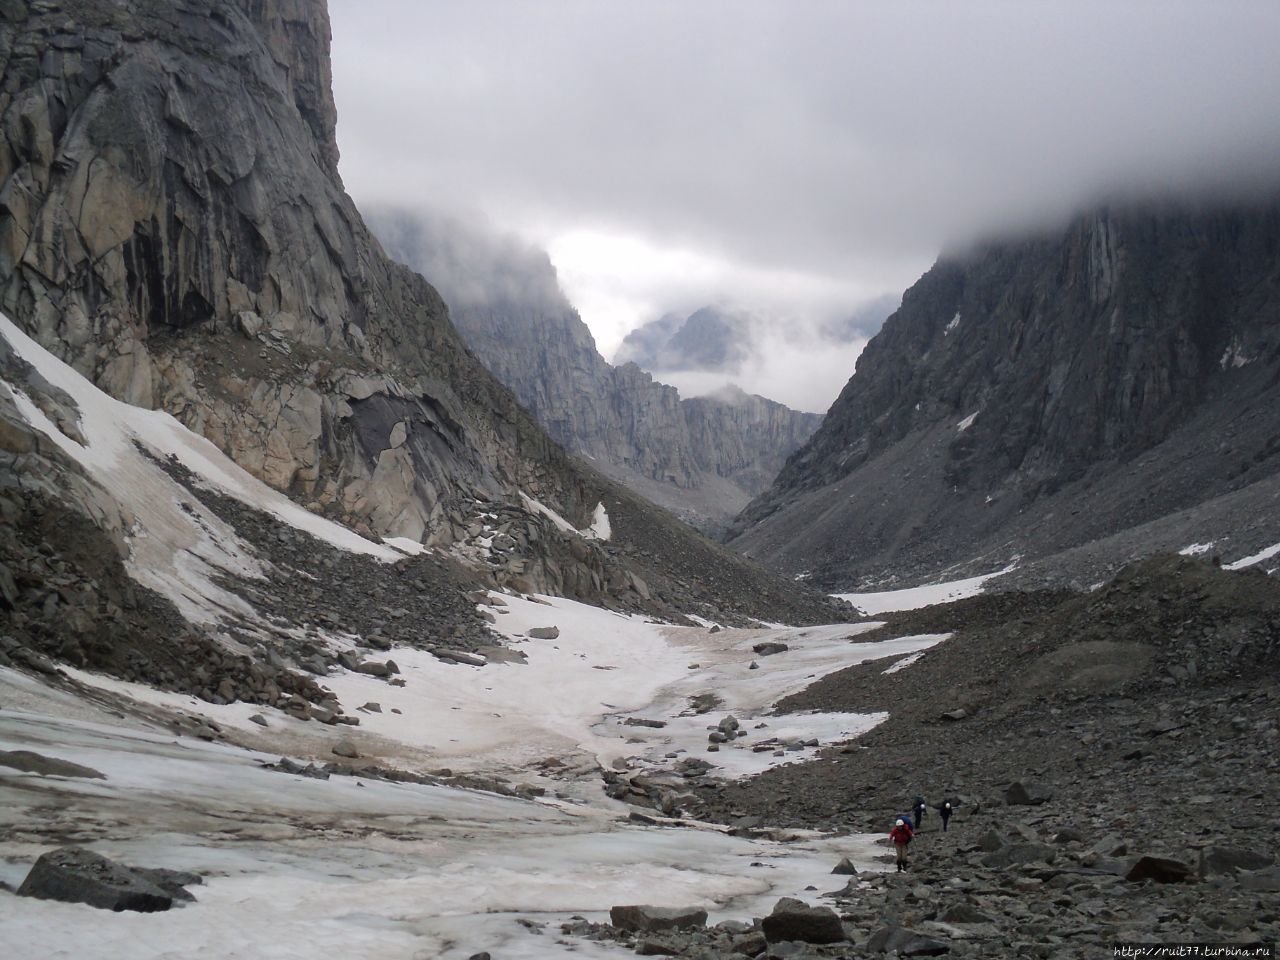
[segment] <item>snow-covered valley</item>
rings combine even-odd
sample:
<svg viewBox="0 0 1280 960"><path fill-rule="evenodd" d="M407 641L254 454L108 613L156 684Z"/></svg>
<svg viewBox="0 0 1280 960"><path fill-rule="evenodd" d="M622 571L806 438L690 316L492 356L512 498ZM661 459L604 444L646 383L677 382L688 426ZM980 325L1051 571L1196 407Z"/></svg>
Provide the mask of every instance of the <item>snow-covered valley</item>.
<svg viewBox="0 0 1280 960"><path fill-rule="evenodd" d="M16 671L0 672L0 749L32 751L100 770L105 780L44 776L0 767L0 796L9 826L0 849L5 880L16 886L33 859L51 843L83 843L124 862L199 872L206 876L193 904L160 915L108 914L88 906L29 900L0 913L0 936L22 957L177 957L198 950L216 957L310 957L319 952L387 957L466 957L486 949L506 957L607 956L615 950L559 934L573 915L602 921L613 904L705 907L713 922L761 915L782 895L811 899L842 886L830 869L847 855L863 870L878 869L876 837L793 834L781 839L733 837L722 827L654 816L657 825L632 822L628 805L604 796L601 769L668 780L678 797L680 778L669 769L682 758L700 756L729 778L812 755L802 743L847 741L884 715L830 714L770 716L772 703L826 673L868 659L897 658L939 642L940 635L858 644L857 633L875 626L742 630L667 627L557 599L505 597L498 625L528 663L449 664L412 650L396 651L405 686L347 671L325 681L348 705L376 703L351 733L266 710L268 727L248 720L255 711L243 703L219 706L80 671L69 671L80 693L52 690ZM442 767L518 779L546 791L539 799L354 776L314 779L264 768L281 756L325 760L338 737L354 740L362 760L415 771ZM210 718L235 745L174 736L160 723L137 720L134 703ZM707 753L708 729L730 713L747 734ZM691 699L710 692L719 701L713 710L695 714ZM560 628L555 640L530 639L525 631L540 625ZM751 649L762 642L786 643L786 652L761 657ZM664 726L628 726L626 718L641 718Z"/></svg>

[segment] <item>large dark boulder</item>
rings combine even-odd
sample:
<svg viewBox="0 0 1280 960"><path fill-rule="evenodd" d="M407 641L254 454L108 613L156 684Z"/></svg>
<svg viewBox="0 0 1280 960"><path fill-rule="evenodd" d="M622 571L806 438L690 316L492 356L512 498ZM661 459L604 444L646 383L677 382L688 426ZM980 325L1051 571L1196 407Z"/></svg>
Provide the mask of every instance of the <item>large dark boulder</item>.
<svg viewBox="0 0 1280 960"><path fill-rule="evenodd" d="M879 929L870 937L866 945L867 952L876 953L894 953L899 956L935 956L944 954L950 951L950 946L946 942L925 936L905 928L889 926Z"/></svg>
<svg viewBox="0 0 1280 960"><path fill-rule="evenodd" d="M1269 867L1275 863L1275 858L1271 855L1255 851L1213 845L1202 850L1200 860L1200 872L1204 877L1232 873L1238 870L1253 871Z"/></svg>
<svg viewBox="0 0 1280 960"><path fill-rule="evenodd" d="M793 898L783 898L778 903L771 914L762 920L762 929L767 941L774 943L782 941L798 941L821 944L842 942L847 939L839 917L831 908L809 905Z"/></svg>
<svg viewBox="0 0 1280 960"><path fill-rule="evenodd" d="M1012 805L1040 805L1052 800L1053 794L1052 790L1045 785L1032 782L1017 781L1010 785L1005 792L1005 803Z"/></svg>
<svg viewBox="0 0 1280 960"><path fill-rule="evenodd" d="M70 847L47 852L39 858L17 891L18 896L85 904L115 911L157 912L170 909L175 900L190 901L195 898L182 887L200 882L199 876L167 870L129 867L82 848Z"/></svg>
<svg viewBox="0 0 1280 960"><path fill-rule="evenodd" d="M1189 882L1195 879L1194 872L1190 866L1180 861L1160 857L1144 856L1137 860L1126 875L1126 879L1132 882L1140 882L1146 880L1152 880L1159 883Z"/></svg>

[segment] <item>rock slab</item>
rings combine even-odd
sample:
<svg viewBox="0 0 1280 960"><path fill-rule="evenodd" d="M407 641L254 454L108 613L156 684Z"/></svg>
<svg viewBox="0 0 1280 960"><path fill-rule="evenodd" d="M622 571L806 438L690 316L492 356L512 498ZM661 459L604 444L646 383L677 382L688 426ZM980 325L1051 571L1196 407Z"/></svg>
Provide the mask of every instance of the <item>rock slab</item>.
<svg viewBox="0 0 1280 960"><path fill-rule="evenodd" d="M762 920L762 930L767 942L796 941L818 944L838 943L847 939L839 916L830 908L819 906L815 907L791 898L784 898L778 902L771 914Z"/></svg>
<svg viewBox="0 0 1280 960"><path fill-rule="evenodd" d="M707 919L707 912L699 908L672 908L643 905L616 905L610 909L610 922L615 927L640 933L649 933L670 930L687 930L705 927Z"/></svg>
<svg viewBox="0 0 1280 960"><path fill-rule="evenodd" d="M175 900L191 901L195 898L182 887L200 881L199 876L166 870L129 867L82 848L70 847L47 852L38 859L17 891L18 896L85 904L115 911L157 912L170 909Z"/></svg>

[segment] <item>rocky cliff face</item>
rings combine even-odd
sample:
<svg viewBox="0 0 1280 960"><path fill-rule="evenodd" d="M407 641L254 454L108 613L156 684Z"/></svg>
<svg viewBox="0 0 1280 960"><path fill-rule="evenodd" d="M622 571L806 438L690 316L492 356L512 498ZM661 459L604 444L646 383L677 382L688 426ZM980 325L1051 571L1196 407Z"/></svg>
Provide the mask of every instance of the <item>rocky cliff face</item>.
<svg viewBox="0 0 1280 960"><path fill-rule="evenodd" d="M337 179L327 9L321 0L76 0L8 3L0 20L0 308L45 347L103 390L133 404L165 410L230 454L240 466L312 509L369 535L408 537L467 556L500 515L515 546L499 557L487 551L479 571L490 580L592 599L652 605L666 589L685 590L652 563L628 560L628 528L617 525L610 547L564 539L544 517L508 518L526 493L583 528L600 502L629 514L628 494L572 461L460 341L435 290L418 275L386 258ZM39 470L40 450L21 437L23 418L7 400L0 414L16 438L4 451L4 487ZM674 525L649 517L669 537L751 579L731 558Z"/></svg>
<svg viewBox="0 0 1280 960"><path fill-rule="evenodd" d="M988 562L1010 559L1014 553L1059 551L1131 530L1271 479L1280 465L1280 416L1274 403L1280 344L1280 206L1273 203L1245 208L1104 209L1080 218L1056 233L994 244L940 262L904 295L902 306L866 348L849 383L810 442L790 459L773 487L738 518L735 545L795 572L807 570L833 583L919 564L938 566L986 553ZM1186 547L1186 529L1168 528L1161 546Z"/></svg>
<svg viewBox="0 0 1280 960"><path fill-rule="evenodd" d="M633 363L612 367L599 353L589 330L561 292L552 265L544 253L480 233L463 225L398 211L374 211L370 219L390 254L439 283L459 331L489 370L512 389L553 438L571 450L590 458L596 467L699 526L721 526L769 483L787 456L815 430L822 418L734 389L709 397L682 400L675 388L659 383ZM724 347L718 339L708 349Z"/></svg>

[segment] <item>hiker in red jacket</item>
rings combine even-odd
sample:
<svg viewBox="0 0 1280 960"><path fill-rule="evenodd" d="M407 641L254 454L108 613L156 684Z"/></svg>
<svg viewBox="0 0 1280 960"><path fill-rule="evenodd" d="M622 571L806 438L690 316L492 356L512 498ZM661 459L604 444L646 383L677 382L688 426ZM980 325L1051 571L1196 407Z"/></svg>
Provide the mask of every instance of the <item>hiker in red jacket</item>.
<svg viewBox="0 0 1280 960"><path fill-rule="evenodd" d="M904 871L908 868L907 852L908 846L914 835L911 825L904 818L897 818L889 835L896 852L896 865L898 873Z"/></svg>

